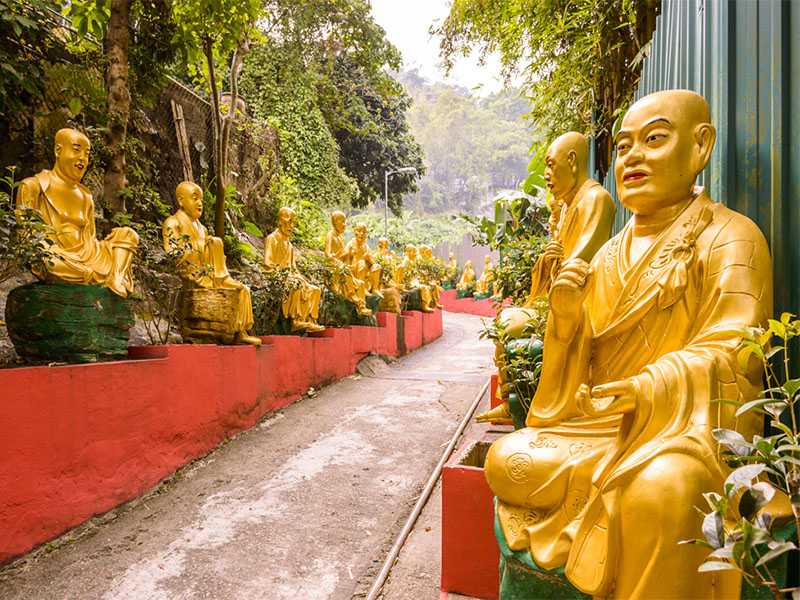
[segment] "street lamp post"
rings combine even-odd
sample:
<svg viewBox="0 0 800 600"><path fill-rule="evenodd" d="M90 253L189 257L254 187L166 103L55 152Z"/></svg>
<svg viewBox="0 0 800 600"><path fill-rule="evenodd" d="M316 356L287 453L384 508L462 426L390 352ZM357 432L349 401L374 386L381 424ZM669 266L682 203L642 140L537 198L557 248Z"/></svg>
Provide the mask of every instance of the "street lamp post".
<svg viewBox="0 0 800 600"><path fill-rule="evenodd" d="M385 236L388 238L388 176L395 174L403 174L416 173L417 169L414 167L403 167L399 169L392 171L386 171L385 174Z"/></svg>

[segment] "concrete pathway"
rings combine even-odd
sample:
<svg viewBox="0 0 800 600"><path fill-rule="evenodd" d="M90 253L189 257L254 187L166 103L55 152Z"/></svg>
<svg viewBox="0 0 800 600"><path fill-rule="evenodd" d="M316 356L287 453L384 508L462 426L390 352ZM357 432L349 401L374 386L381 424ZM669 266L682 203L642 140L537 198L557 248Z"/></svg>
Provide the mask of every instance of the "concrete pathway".
<svg viewBox="0 0 800 600"><path fill-rule="evenodd" d="M444 313L445 334L438 341L390 365L372 357L362 364L363 375L351 376L267 417L250 430L225 443L204 458L195 461L143 497L83 525L44 548L0 570L0 599L166 600L189 599L345 599L364 597L449 438L492 370L492 344L477 337L482 321L471 315ZM438 598L438 570L429 556L432 575L423 578L425 591L408 598ZM425 532L438 537L438 528Z"/></svg>

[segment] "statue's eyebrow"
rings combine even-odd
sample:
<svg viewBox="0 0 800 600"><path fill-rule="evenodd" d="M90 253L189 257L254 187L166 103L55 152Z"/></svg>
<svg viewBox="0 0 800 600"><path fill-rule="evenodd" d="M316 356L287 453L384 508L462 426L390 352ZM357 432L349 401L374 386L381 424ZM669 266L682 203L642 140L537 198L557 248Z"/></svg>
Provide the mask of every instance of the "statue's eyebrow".
<svg viewBox="0 0 800 600"><path fill-rule="evenodd" d="M653 119L645 124L645 126L652 124L656 122L662 121L670 125L672 125L670 121L667 119L662 117L658 117Z"/></svg>

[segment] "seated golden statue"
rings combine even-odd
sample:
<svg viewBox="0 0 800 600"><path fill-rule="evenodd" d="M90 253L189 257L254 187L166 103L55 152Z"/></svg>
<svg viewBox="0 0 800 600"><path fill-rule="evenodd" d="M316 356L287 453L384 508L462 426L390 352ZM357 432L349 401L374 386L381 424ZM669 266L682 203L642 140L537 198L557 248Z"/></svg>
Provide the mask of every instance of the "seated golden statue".
<svg viewBox="0 0 800 600"><path fill-rule="evenodd" d="M331 214L332 228L326 236L325 251L325 256L341 264L350 265L352 260L352 252L345 243L343 237L346 227L346 218L343 212L336 211ZM349 268L342 281L336 283L334 291L340 294L347 300L355 305L359 315L372 315L372 311L367 308L366 303L367 286L366 282Z"/></svg>
<svg viewBox="0 0 800 600"><path fill-rule="evenodd" d="M389 251L389 241L386 237L382 237L378 239L378 249L376 253L376 256L383 258L387 260L391 260L391 255Z"/></svg>
<svg viewBox="0 0 800 600"><path fill-rule="evenodd" d="M248 335L248 331L253 325L252 305L250 291L248 287L232 278L227 268L223 244L221 238L209 236L206 227L199 221L203 208L203 194L201 188L192 182L184 181L176 187L176 198L179 208L177 212L165 220L162 230L165 251L169 253L180 247L182 238L187 237L189 247L182 255L180 259L181 270L180 275L186 288L190 289L195 286L208 289L234 289L238 291L238 306L235 318L235 330L234 343L244 343L254 345L261 345L261 338Z"/></svg>
<svg viewBox="0 0 800 600"><path fill-rule="evenodd" d="M395 269L395 281L401 286L405 285L405 289L419 289L421 308L422 312L434 312L433 294L430 286L420 281L418 277L414 276L404 285L405 275L406 272L411 272L413 266L417 259L417 248L410 244L406 246L405 255L402 263Z"/></svg>
<svg viewBox="0 0 800 600"><path fill-rule="evenodd" d="M529 320L536 317L536 311L530 309L539 298L547 296L554 278L558 273L563 262L576 258L589 262L604 243L609 239L616 210L614 203L607 191L598 183L588 176L589 145L585 136L576 132L569 132L557 138L546 150L544 178L553 196L550 223L550 241L533 267L530 295L521 307L506 308L499 314L499 321L505 327L507 336L511 338L521 338ZM503 401L498 407L476 416L476 422L504 421L511 418L508 402L510 384L505 373L505 347L502 342L497 342L495 353L495 363L498 367L497 395Z"/></svg>
<svg viewBox="0 0 800 600"><path fill-rule="evenodd" d="M455 270L458 268L458 264L454 253L450 251L449 256L449 267Z"/></svg>
<svg viewBox="0 0 800 600"><path fill-rule="evenodd" d="M359 222L356 226L354 231L355 235L354 239L350 240L346 246L345 253L348 257L355 276L356 277L366 282L368 292L383 298L380 287L381 267L376 263L366 242L367 234L367 227L365 223Z"/></svg>
<svg viewBox="0 0 800 600"><path fill-rule="evenodd" d="M456 285L457 289L462 289L466 288L469 284L475 281L476 276L472 265L472 261L468 260L465 264L464 271L459 281Z"/></svg>
<svg viewBox="0 0 800 600"><path fill-rule="evenodd" d="M269 234L265 243L264 265L268 269L276 269L283 268L291 270L292 285L297 287L288 291L284 297L282 305L283 316L291 321L292 332L301 330L312 332L324 330L324 326L317 324L321 296L321 289L307 281L297 270L294 255L294 249L290 239L296 217L294 210L288 207L282 207L278 214L279 220L278 229Z"/></svg>
<svg viewBox="0 0 800 600"><path fill-rule="evenodd" d="M17 193L17 204L36 210L45 222L53 228L57 234L46 239L47 249L57 257L45 267L33 267L33 273L39 280L104 286L119 296L126 297L132 290L131 264L139 242L138 234L129 227L116 228L101 242L96 236L93 201L90 191L80 183L88 167L91 146L87 137L74 129L60 129L55 136L55 164L52 171L44 170L32 177L23 179Z"/></svg>
<svg viewBox="0 0 800 600"><path fill-rule="evenodd" d="M490 255L486 255L484 261L486 262L480 278L477 280L476 285L475 294L478 295L489 294L489 283L492 277L494 268L491 259Z"/></svg>
<svg viewBox="0 0 800 600"><path fill-rule="evenodd" d="M679 541L700 537L702 519L695 507L704 506L703 493L720 489L729 470L717 457L718 446L711 433L714 428L736 429L748 439L761 430L760 419L748 412L736 419L735 407L713 401L719 398L744 402L755 399L763 385L757 360L744 371L737 360L743 327L764 326L772 310L772 276L769 249L757 225L715 201L693 183L708 162L716 137L706 100L692 91L676 90L647 95L628 109L616 138L615 176L621 204L634 213L624 229L597 252L590 265L578 257L565 262L551 287L541 380L528 413L526 427L494 442L486 458L486 479L498 498L497 515L510 549L530 551L536 564L547 569L565 566L567 578L582 592L601 598L739 598L740 577L736 571L696 572L708 551L697 545L678 545Z"/></svg>
<svg viewBox="0 0 800 600"><path fill-rule="evenodd" d="M432 306L439 308L443 308L440 302L440 294L443 290L440 284L441 282L437 280L431 280L423 282L430 285L432 297ZM430 260L434 260L432 252L432 248L426 245L420 245L419 252L421 258ZM444 263L437 258L435 260Z"/></svg>

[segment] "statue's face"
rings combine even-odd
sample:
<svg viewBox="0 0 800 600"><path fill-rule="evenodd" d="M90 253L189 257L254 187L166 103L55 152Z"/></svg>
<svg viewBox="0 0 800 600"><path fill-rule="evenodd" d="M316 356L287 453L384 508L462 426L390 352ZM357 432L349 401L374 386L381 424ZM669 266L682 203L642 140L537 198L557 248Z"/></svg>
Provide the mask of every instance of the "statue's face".
<svg viewBox="0 0 800 600"><path fill-rule="evenodd" d="M455 258L454 253L450 252L452 253L449 253L449 258L451 261Z"/></svg>
<svg viewBox="0 0 800 600"><path fill-rule="evenodd" d="M420 254L422 257L427 259L432 257L432 249L427 247L424 247L420 249Z"/></svg>
<svg viewBox="0 0 800 600"><path fill-rule="evenodd" d="M412 246L407 246L406 249L406 255L409 260L415 260L417 256L417 251L416 247Z"/></svg>
<svg viewBox="0 0 800 600"><path fill-rule="evenodd" d="M490 261L491 260L490 255L486 255L484 261L485 259L485 264L487 264L488 265Z"/></svg>
<svg viewBox="0 0 800 600"><path fill-rule="evenodd" d="M295 222L296 217L294 211L285 211L280 214L279 219L279 224L278 228L281 233L285 236L289 237L292 233Z"/></svg>
<svg viewBox="0 0 800 600"><path fill-rule="evenodd" d="M332 218L332 225L335 232L339 235L345 232L346 226L346 219L344 215L334 215Z"/></svg>
<svg viewBox="0 0 800 600"><path fill-rule="evenodd" d="M85 173L89 163L89 157L91 146L88 138L79 132L72 129L71 131L56 141L55 148L56 163L59 171L67 177L77 182L81 180Z"/></svg>
<svg viewBox="0 0 800 600"><path fill-rule="evenodd" d="M367 233L367 228L365 224L359 223L356 227L354 231L356 239L360 245L366 241Z"/></svg>
<svg viewBox="0 0 800 600"><path fill-rule="evenodd" d="M465 269L471 269L472 267L472 261L470 260L468 261L467 261L465 265Z"/></svg>
<svg viewBox="0 0 800 600"><path fill-rule="evenodd" d="M201 188L195 184L191 183L184 183L178 188L177 199L178 203L182 210L191 218L195 220L199 219L203 210L203 196Z"/></svg>
<svg viewBox="0 0 800 600"><path fill-rule="evenodd" d="M378 243L378 248L381 250L388 251L388 240L379 240Z"/></svg>
<svg viewBox="0 0 800 600"><path fill-rule="evenodd" d="M575 187L577 178L573 166L569 160L569 149L562 144L555 143L548 148L545 159L545 167L544 178L550 191L555 198L562 198Z"/></svg>
<svg viewBox="0 0 800 600"><path fill-rule="evenodd" d="M615 163L615 176L621 204L636 214L650 214L662 208L673 205L690 197L696 177L699 173L697 161L692 158L697 154L695 132L699 125L682 106L680 97L663 93L646 97L635 104L624 117L620 131L616 137L617 157Z"/></svg>

